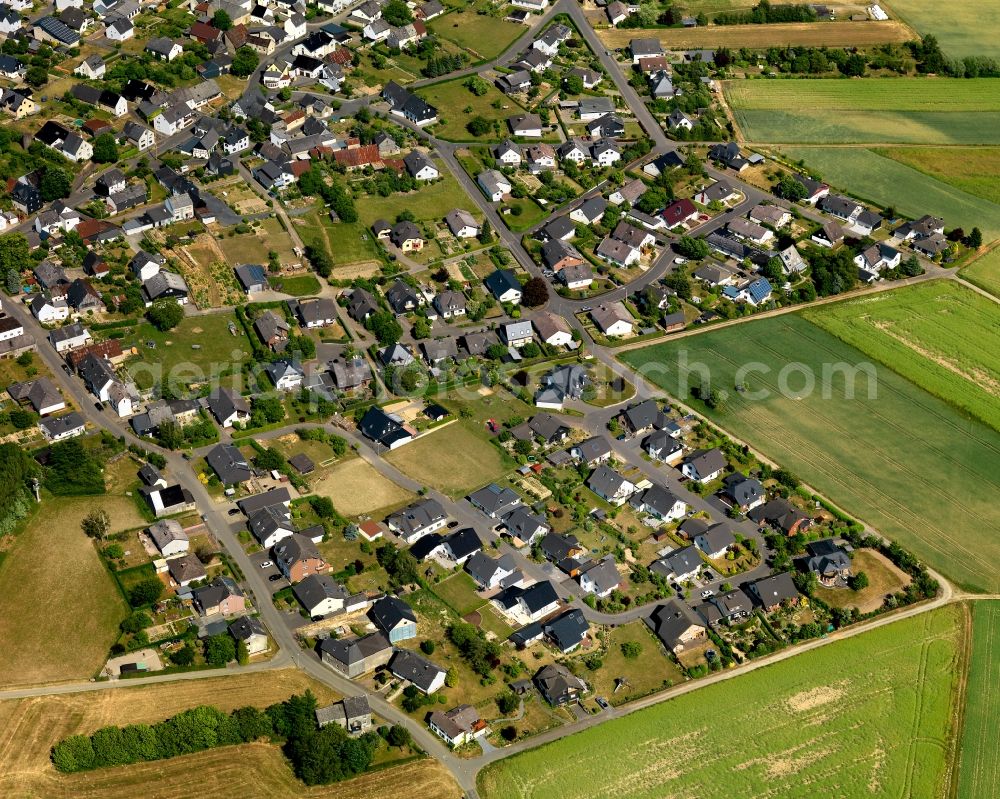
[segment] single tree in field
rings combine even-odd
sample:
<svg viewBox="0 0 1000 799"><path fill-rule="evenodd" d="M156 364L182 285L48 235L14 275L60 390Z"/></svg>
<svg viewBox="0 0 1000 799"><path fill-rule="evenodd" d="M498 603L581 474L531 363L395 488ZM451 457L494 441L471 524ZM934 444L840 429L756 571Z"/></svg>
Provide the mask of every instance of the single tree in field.
<svg viewBox="0 0 1000 799"><path fill-rule="evenodd" d="M110 518L108 513L102 508L91 512L82 520L81 525L83 532L89 537L102 540L110 533Z"/></svg>

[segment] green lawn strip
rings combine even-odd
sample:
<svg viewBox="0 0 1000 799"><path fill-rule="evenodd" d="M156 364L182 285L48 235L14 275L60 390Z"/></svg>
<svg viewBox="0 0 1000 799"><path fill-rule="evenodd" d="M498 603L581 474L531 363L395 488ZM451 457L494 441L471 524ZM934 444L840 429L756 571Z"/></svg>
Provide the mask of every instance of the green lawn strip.
<svg viewBox="0 0 1000 799"><path fill-rule="evenodd" d="M583 797L646 799L668 796L695 796L708 799L766 795L772 799L809 796L818 790L825 796L940 796L946 790L957 677L954 670L960 639L958 609L946 607L844 640L605 723L487 766L478 779L479 795L485 799L572 799Z"/></svg>
<svg viewBox="0 0 1000 799"><path fill-rule="evenodd" d="M971 147L898 147L872 148L879 155L897 161L935 179L955 187L967 193L995 204L1000 204L1000 182L995 178L1000 172L1000 147L979 146Z"/></svg>
<svg viewBox="0 0 1000 799"><path fill-rule="evenodd" d="M475 585L471 577L462 571L449 577L430 587L440 600L461 616L464 616L482 607L487 601L477 595Z"/></svg>
<svg viewBox="0 0 1000 799"><path fill-rule="evenodd" d="M272 277L270 282L273 288L286 294L290 294L297 297L308 296L317 294L321 290L321 286L317 278L310 274L285 277Z"/></svg>
<svg viewBox="0 0 1000 799"><path fill-rule="evenodd" d="M454 43L484 60L492 59L505 51L525 30L524 26L485 14L479 14L472 10L463 10L448 13L430 22L427 27L429 32Z"/></svg>
<svg viewBox="0 0 1000 799"><path fill-rule="evenodd" d="M988 242L1000 237L1000 205L979 198L906 165L863 148L847 147L782 147L783 151L793 160L802 159L829 183L849 191L854 195L886 207L891 206L904 215L918 217L927 214L941 216L949 227L962 227L967 231L976 225L982 230L984 241Z"/></svg>
<svg viewBox="0 0 1000 799"><path fill-rule="evenodd" d="M475 95L465 84L470 78L459 78L430 85L417 90L417 94L439 109L439 121L434 127L435 135L445 140L464 142L494 142L498 138L493 129L480 136L473 135L466 126L475 116L491 121L497 121L501 128L501 136L507 135L506 119L525 110L521 105L501 92L490 82L488 90L480 96Z"/></svg>
<svg viewBox="0 0 1000 799"><path fill-rule="evenodd" d="M623 360L672 395L689 402L723 427L787 468L839 505L915 552L923 560L967 588L1000 590L1000 574L993 566L1000 558L1000 540L990 532L1000 527L1000 510L993 499L1000 487L1000 433L962 415L956 409L884 366L873 364L865 354L797 315L755 321L625 353ZM689 365L710 375L711 385L729 393L722 407L709 409L687 396L685 374L678 364L682 349ZM816 389L800 399L780 393L778 376L784 374L789 389L796 392L804 385L803 370L816 377ZM738 368L757 363L756 369L740 377L749 392L733 393ZM830 391L822 391L824 368ZM767 392L766 398L750 400L759 391Z"/></svg>
<svg viewBox="0 0 1000 799"><path fill-rule="evenodd" d="M1000 5L969 0L956 0L948 4L948 14L941 14L941 5L931 0L893 0L892 9L902 20L923 35L933 34L948 57L957 59L969 56L982 56L1000 59Z"/></svg>

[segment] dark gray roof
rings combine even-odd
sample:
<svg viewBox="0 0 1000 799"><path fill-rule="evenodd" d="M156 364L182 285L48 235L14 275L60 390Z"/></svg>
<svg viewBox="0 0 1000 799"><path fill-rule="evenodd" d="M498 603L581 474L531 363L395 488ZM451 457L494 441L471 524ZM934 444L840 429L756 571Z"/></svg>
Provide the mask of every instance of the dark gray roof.
<svg viewBox="0 0 1000 799"><path fill-rule="evenodd" d="M565 652L581 643L586 636L589 629L588 623L582 611L574 608L562 614L544 625L544 632L560 650Z"/></svg>
<svg viewBox="0 0 1000 799"><path fill-rule="evenodd" d="M305 578L293 587L293 593L301 604L308 610L314 608L327 598L346 600L350 595L348 591L331 577L325 574L314 574Z"/></svg>
<svg viewBox="0 0 1000 799"><path fill-rule="evenodd" d="M409 650L399 650L395 654L389 664L389 669L394 676L409 681L422 690L427 691L438 676L446 671L429 660Z"/></svg>
<svg viewBox="0 0 1000 799"><path fill-rule="evenodd" d="M664 644L667 648L673 650L679 642L679 638L692 626L704 627L703 622L687 604L676 599L671 599L665 603L657 606L645 621L652 631Z"/></svg>
<svg viewBox="0 0 1000 799"><path fill-rule="evenodd" d="M416 617L412 609L403 601L395 596L387 595L373 604L368 613L368 618L382 630L388 633L407 622L416 623Z"/></svg>

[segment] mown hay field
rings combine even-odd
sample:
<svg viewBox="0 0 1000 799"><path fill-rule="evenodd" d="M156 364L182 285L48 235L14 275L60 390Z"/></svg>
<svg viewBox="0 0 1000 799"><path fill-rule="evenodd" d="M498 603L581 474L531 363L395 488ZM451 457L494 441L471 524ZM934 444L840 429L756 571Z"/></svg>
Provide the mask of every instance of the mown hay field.
<svg viewBox="0 0 1000 799"><path fill-rule="evenodd" d="M966 56L982 56L1000 58L1000 6L996 3L985 3L978 0L954 0L947 4L945 14L941 4L932 0L891 0L891 9L922 35L931 34L935 36L946 55L952 58L962 58Z"/></svg>
<svg viewBox="0 0 1000 799"><path fill-rule="evenodd" d="M323 706L337 698L328 688L293 668L261 673L143 685L139 684L82 693L2 701L0 710L0 795L27 799L124 799L137 796L154 796L158 799L196 799L207 796L237 799L291 799L295 797L337 797L341 799L373 799L386 796L444 799L459 795L457 788L445 770L429 759L368 774L354 780L326 787L306 788L294 776L278 747L263 743L213 749L173 759L71 775L59 774L50 763L49 752L54 744L74 733L92 733L103 726L158 722L190 707L209 703L227 712L245 705L264 707L310 688Z"/></svg>
<svg viewBox="0 0 1000 799"><path fill-rule="evenodd" d="M960 752L958 795L961 799L976 799L994 795L1000 785L1000 749L996 744L996 733L1000 716L1000 644L1000 601L983 601L973 603L972 651L967 679L965 712Z"/></svg>
<svg viewBox="0 0 1000 799"><path fill-rule="evenodd" d="M721 682L491 765L480 776L480 795L485 799L657 799L664 797L760 797L767 799L790 797L945 796L952 752L952 720L961 648L960 609L947 607L814 650L740 677Z"/></svg>
<svg viewBox="0 0 1000 799"><path fill-rule="evenodd" d="M996 303L957 283L950 281L935 281L863 298L820 307L803 312L804 317L896 371L936 396L1000 430L1000 313Z"/></svg>
<svg viewBox="0 0 1000 799"><path fill-rule="evenodd" d="M1000 95L992 79L907 78L834 79L728 81L724 83L725 95L745 139L751 142L836 144L849 143L948 144L1000 144Z"/></svg>
<svg viewBox="0 0 1000 799"><path fill-rule="evenodd" d="M1000 182L996 179L1000 172L1000 147L981 146L977 147L896 147L880 148L873 150L879 155L891 159L957 188L967 193L1000 205Z"/></svg>
<svg viewBox="0 0 1000 799"><path fill-rule="evenodd" d="M42 504L23 531L3 543L7 549L0 565L0 658L0 683L5 687L62 681L85 680L95 675L104 664L109 649L118 637L118 625L127 614L127 606L110 574L100 560L93 543L81 530L81 520L94 509L103 508L110 514L114 533L144 525L131 498L107 496L74 498L44 496Z"/></svg>
<svg viewBox="0 0 1000 799"><path fill-rule="evenodd" d="M333 466L320 478L312 481L313 493L328 496L341 514L350 517L368 514L404 503L414 495L382 475L370 464L362 458L351 458Z"/></svg>
<svg viewBox="0 0 1000 799"><path fill-rule="evenodd" d="M993 531L1000 529L1000 508L994 500L1000 490L1000 432L967 417L947 403L799 315L786 315L725 328L622 354L621 358L671 395L688 401L724 428L790 470L839 505L916 553L921 559L963 586L993 591L1000 590L1000 540ZM689 397L689 387L699 382L688 375L705 371L712 386L729 394L721 408L709 409ZM747 393L732 391L738 380L747 386ZM808 375L813 375L815 389L805 393ZM755 370L736 375L742 366L754 364ZM682 350L689 367L679 367Z"/></svg>
<svg viewBox="0 0 1000 799"><path fill-rule="evenodd" d="M852 146L836 147L791 146L782 148L782 152L792 159L800 159L832 185L848 190L852 194L886 207L892 206L900 213L916 218L928 213L944 218L948 227L962 227L967 231L978 225L986 242L1000 237L1000 205L969 193L962 189L924 173L911 166L883 156L882 152Z"/></svg>
<svg viewBox="0 0 1000 799"><path fill-rule="evenodd" d="M1000 245L979 258L961 271L961 277L1000 298Z"/></svg>
<svg viewBox="0 0 1000 799"><path fill-rule="evenodd" d="M906 24L891 20L882 22L837 22L781 23L761 25L749 25L701 26L693 28L611 29L599 30L598 34L608 48L617 49L626 47L632 38L658 38L666 49L676 49L731 47L763 48L788 46L835 47L865 47L879 44L900 43L913 39L915 34Z"/></svg>

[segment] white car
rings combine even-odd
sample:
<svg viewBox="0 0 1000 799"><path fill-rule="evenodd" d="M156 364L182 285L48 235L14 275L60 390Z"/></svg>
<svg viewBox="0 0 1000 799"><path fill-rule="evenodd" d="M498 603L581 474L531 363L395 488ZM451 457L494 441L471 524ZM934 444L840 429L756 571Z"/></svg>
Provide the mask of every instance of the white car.
<svg viewBox="0 0 1000 799"><path fill-rule="evenodd" d="M265 560L260 564L260 568L265 569L270 567L274 565L273 564L270 560Z"/></svg>
<svg viewBox="0 0 1000 799"><path fill-rule="evenodd" d="M701 592L701 598L705 599L710 597L714 595L714 591L710 590L711 589L707 589Z"/></svg>
<svg viewBox="0 0 1000 799"><path fill-rule="evenodd" d="M687 259L683 257L678 257L674 259L673 263L677 265L683 265L687 263Z"/></svg>

